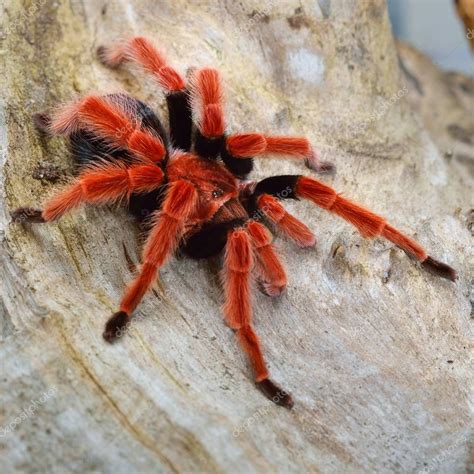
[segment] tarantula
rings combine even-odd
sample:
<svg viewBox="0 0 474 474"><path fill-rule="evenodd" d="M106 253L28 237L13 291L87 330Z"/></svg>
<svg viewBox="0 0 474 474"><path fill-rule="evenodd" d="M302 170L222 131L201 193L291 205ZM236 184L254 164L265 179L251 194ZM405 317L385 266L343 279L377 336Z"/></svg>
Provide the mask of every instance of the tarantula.
<svg viewBox="0 0 474 474"><path fill-rule="evenodd" d="M34 115L35 124L44 131L68 136L73 157L80 166L80 173L71 183L59 191L39 209L23 207L12 212L13 220L21 222L52 222L84 203L100 205L126 200L130 212L147 226L148 233L142 254L142 264L136 277L125 290L117 312L106 323L103 336L108 343L114 341L130 321L133 312L157 277L158 271L175 251L195 259L203 259L224 253L223 289L225 296L223 311L227 324L234 330L253 367L256 383L265 395L276 403L289 408L293 405L292 397L270 380L259 340L252 325L251 284L253 275L264 293L270 296L279 296L287 285L287 275L272 244L272 236L266 225L270 223L301 248L315 245L315 237L309 228L286 211L280 201L284 199L306 199L352 223L364 237L385 237L420 262L425 269L454 281L457 275L452 268L431 258L420 245L390 225L381 217L340 195L332 188L310 177L295 175L274 176L255 182L244 181L253 167L253 158L270 154L303 159L308 167L319 172L332 171L331 163L321 163L306 137L268 136L257 133L227 134L219 73L213 69L191 70L188 82L166 62L162 54L145 38L137 37L98 50L98 57L104 65L114 68L125 62L136 63L151 74L165 92L169 115L169 135L153 111L142 102L125 94L90 95L59 109L52 114L40 113Z"/></svg>

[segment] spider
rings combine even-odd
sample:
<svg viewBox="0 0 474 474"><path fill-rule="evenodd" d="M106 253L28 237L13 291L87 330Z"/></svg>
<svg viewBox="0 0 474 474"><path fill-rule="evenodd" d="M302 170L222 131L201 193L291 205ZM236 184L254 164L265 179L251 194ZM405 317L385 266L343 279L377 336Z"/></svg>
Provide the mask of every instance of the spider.
<svg viewBox="0 0 474 474"><path fill-rule="evenodd" d="M257 281L260 289L269 296L280 296L287 284L287 276L272 242L269 224L300 247L313 247L316 238L308 227L286 211L281 201L285 199L305 199L343 218L356 227L365 238L384 237L421 263L422 267L440 276L455 281L456 273L451 267L430 257L419 244L387 223L385 219L336 193L334 189L313 178L300 175L285 175L269 177L257 182L244 180L252 170L254 158L268 155L292 157L304 161L309 168L319 172L332 172L332 164L321 161L306 138L245 133L231 134L227 133L223 110L222 87L218 71L208 68L191 70L186 79L168 64L159 50L147 38L135 37L97 50L99 59L105 66L116 68L123 63L135 63L151 74L165 92L169 116L169 133L165 130L156 114L144 103L124 93L86 96L52 112L34 114L33 119L39 130L68 136L73 157L79 166L79 174L67 185L46 201L41 209L22 206L11 213L15 222L43 223L55 221L84 203L101 205L124 201L130 211L147 229L147 238L142 253L142 263L138 273L125 290L117 311L106 323L103 336L108 343L116 340L127 326L135 309L156 279L159 270L176 251L193 259L204 259L223 254L223 290L225 298L223 309L226 323L233 329L253 368L256 385L272 401L290 409L293 405L292 396L271 380L252 321L251 291L253 279Z"/></svg>

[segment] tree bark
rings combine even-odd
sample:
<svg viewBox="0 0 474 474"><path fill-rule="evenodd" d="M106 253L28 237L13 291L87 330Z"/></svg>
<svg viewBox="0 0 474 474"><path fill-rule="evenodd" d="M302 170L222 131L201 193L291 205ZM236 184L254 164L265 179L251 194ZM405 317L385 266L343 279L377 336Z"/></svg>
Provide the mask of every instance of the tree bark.
<svg viewBox="0 0 474 474"><path fill-rule="evenodd" d="M443 72L407 45L395 46L384 0L175 1L5 0L0 19L0 146L0 269L1 379L0 438L1 472L230 472L361 472L467 472L472 468L470 391L473 387L470 288L473 264L474 84L469 78ZM276 238L290 276L285 296L273 300L256 292L254 304L256 324L274 379L294 395L295 406L291 412L273 405L254 388L249 367L222 315L217 263L173 259L162 271L158 288L145 299L130 330L120 342L110 347L101 337L105 321L116 309L123 287L132 277L131 267L139 263L140 236L136 226L123 210L85 208L52 225L20 226L12 223L8 212L20 205L37 205L54 190L56 174L70 174L73 166L63 139L42 137L32 125L31 114L88 92L125 89L164 115L163 96L148 76L127 70L108 71L95 59L96 48L124 35L143 34L154 40L181 72L190 66L217 66L225 77L228 122L233 131L256 130L307 135L324 158L337 164L337 175L324 179L339 191L383 215L460 272L456 285L426 273L386 240L366 241L349 225L302 201L287 206L317 233L317 248L305 251ZM259 160L253 177L309 172L299 163L268 158Z"/></svg>

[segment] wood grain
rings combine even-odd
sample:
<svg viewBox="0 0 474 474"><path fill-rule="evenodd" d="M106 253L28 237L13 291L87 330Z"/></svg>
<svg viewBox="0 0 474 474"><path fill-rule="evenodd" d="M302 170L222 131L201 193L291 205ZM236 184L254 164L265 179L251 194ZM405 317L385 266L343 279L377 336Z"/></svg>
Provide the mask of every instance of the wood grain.
<svg viewBox="0 0 474 474"><path fill-rule="evenodd" d="M0 356L1 364L0 451L2 472L124 472L226 472L230 473L305 472L467 472L472 469L470 392L473 384L470 286L473 279L472 237L468 221L472 205L474 147L461 137L474 137L474 85L469 79L440 71L419 53L393 40L384 0L281 1L61 0L5 0L0 16L0 261ZM174 259L161 273L161 281L140 307L134 324L121 342L110 347L101 339L102 330L138 260L141 237L135 225L122 210L85 208L52 225L32 227L13 225L8 212L19 205L37 205L57 186L34 172L45 163L71 174L72 164L62 139L42 137L33 127L31 114L90 91L127 90L164 114L163 98L154 83L138 72L105 70L95 58L95 48L123 35L144 34L155 40L178 69L212 64L225 76L228 120L232 130L305 134L339 172L325 181L386 217L460 272L457 284L433 278L386 241L364 241L352 227L305 202L290 203L287 208L304 220L317 235L319 245L308 252L277 238L290 278L287 292L278 300L255 293L256 328L262 338L273 377L293 394L295 406L291 412L273 405L254 388L249 367L221 316L218 262L205 263ZM308 171L294 161L260 159L254 177Z"/></svg>

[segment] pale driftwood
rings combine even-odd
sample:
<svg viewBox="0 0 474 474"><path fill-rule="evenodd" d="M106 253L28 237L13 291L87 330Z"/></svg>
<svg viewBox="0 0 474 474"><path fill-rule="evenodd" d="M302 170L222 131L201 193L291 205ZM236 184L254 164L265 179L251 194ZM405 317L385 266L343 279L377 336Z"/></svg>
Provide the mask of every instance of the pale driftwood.
<svg viewBox="0 0 474 474"><path fill-rule="evenodd" d="M466 472L471 468L469 395L472 385L469 284L472 278L472 197L474 148L473 83L464 77L442 73L425 58L405 45L396 50L383 0L186 1L182 0L46 1L6 0L0 21L1 133L0 216L1 366L0 451L2 472L246 472ZM292 392L296 403L292 412L274 406L254 388L247 363L222 320L216 267L184 260L171 262L162 272L160 288L141 305L138 320L120 343L109 347L100 336L105 321L115 308L124 284L131 278L126 259L138 264L137 229L124 212L89 208L65 218L57 225L25 227L12 225L7 212L20 204L38 204L54 187L46 180L32 177L41 161L72 171L63 141L41 137L32 127L30 113L91 90L125 89L163 111L161 93L144 75L104 69L94 58L95 47L125 34L146 34L160 44L177 67L213 65L226 77L229 121L234 130L260 129L308 135L325 158L336 162L338 174L327 182L382 214L460 271L457 285L430 276L386 241L365 241L351 227L304 202L288 206L312 226L319 240L316 250L304 251L278 240L291 278L287 293L278 300L255 296L256 323L274 378ZM305 170L297 163L260 159L255 177Z"/></svg>

